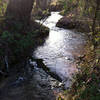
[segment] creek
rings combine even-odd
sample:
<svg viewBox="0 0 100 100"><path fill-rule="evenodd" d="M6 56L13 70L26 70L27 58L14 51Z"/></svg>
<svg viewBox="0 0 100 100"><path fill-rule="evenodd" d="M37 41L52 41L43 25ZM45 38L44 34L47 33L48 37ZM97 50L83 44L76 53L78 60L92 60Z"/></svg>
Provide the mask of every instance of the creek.
<svg viewBox="0 0 100 100"><path fill-rule="evenodd" d="M84 46L86 43L86 38L84 34L82 33L69 30L61 28L56 27L56 24L60 18L64 17L60 15L59 12L51 12L51 16L50 16L46 19L44 23L43 24L43 20L41 21L36 21L41 23L50 29L49 35L46 39L45 43L41 46L40 46L36 49L34 53L34 57L38 59L43 59L43 63L49 68L51 72L55 73L62 79L64 84L65 84L65 87L70 87L71 83L72 77L77 71L76 64L76 58L78 58L80 56L84 55Z"/></svg>
<svg viewBox="0 0 100 100"><path fill-rule="evenodd" d="M76 59L81 56L84 55L84 46L86 43L86 38L84 34L79 32L74 31L56 27L56 24L60 18L64 17L60 15L59 12L51 12L51 15L47 18L43 24L50 29L49 35L46 39L44 44L40 46L34 51L33 56L35 58L38 60L42 61L43 62L39 64L41 65L42 64L43 65L50 69L49 72L50 73L56 73L52 75L56 75L62 79L62 82L60 82L55 78L50 75L51 74L46 73L43 68L39 68L37 63L35 61L30 63L35 66L31 66L30 68L30 64L27 64L26 66L26 70L25 68L20 71L12 70L13 73L10 73L9 77L8 77L3 81L1 82L0 87L0 100L57 100L57 95L65 90L65 89L70 87L72 82L73 76L77 72L76 63ZM42 20L41 24L43 22ZM21 64L20 67L22 66Z"/></svg>

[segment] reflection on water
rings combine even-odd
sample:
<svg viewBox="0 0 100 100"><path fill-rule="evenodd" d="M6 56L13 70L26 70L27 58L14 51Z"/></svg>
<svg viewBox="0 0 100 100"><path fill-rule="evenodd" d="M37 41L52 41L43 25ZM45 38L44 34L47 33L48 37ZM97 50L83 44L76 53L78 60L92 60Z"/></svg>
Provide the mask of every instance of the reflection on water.
<svg viewBox="0 0 100 100"><path fill-rule="evenodd" d="M52 71L58 74L63 80L64 82L65 80L66 86L69 86L70 82L71 81L67 81L72 77L70 76L76 72L74 71L78 71L77 70L75 67L75 63L74 61L77 56L82 55L82 54L84 51L84 47L85 41L84 34L80 33L76 33L71 31L56 27L56 24L61 17L62 19L62 16L57 12L52 12L50 17L48 17L44 24L46 26L50 28L50 31L49 36L46 40L46 41L43 46L38 47L36 51L34 53L35 57L40 58L41 58L45 61L44 62L51 70Z"/></svg>

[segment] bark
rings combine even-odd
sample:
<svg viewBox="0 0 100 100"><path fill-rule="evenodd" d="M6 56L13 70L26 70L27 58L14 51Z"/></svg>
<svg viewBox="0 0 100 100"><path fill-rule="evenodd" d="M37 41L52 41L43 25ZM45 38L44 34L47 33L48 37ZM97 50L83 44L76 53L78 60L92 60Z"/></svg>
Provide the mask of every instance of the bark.
<svg viewBox="0 0 100 100"><path fill-rule="evenodd" d="M94 37L95 34L95 29L97 16L99 10L99 6L100 4L99 0L96 0L96 6L97 4L96 8L93 20L92 30L93 34Z"/></svg>
<svg viewBox="0 0 100 100"><path fill-rule="evenodd" d="M96 33L96 29L95 31L97 17L99 9L99 4L100 4L99 0L96 0L96 7L93 20L92 29L92 34L93 32L92 37L92 41L94 45L95 46L96 45L95 40L95 38L94 40ZM95 47L94 47L94 48L95 48Z"/></svg>
<svg viewBox="0 0 100 100"><path fill-rule="evenodd" d="M25 21L29 21L31 16L31 12L33 7L33 4L34 0L10 0L7 7L6 15L9 19L10 18L14 20Z"/></svg>

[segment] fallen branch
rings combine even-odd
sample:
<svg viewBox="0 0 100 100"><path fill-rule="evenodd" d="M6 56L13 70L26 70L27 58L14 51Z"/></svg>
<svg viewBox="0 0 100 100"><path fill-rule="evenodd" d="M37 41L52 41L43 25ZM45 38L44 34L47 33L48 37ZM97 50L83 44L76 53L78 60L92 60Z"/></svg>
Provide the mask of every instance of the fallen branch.
<svg viewBox="0 0 100 100"><path fill-rule="evenodd" d="M33 62L34 60L37 64L37 67L41 68L48 74L52 77L59 81L60 82L62 82L61 76L60 78L59 75L56 74L58 73L52 72L50 71L50 67L49 69L43 62L43 59L33 59Z"/></svg>

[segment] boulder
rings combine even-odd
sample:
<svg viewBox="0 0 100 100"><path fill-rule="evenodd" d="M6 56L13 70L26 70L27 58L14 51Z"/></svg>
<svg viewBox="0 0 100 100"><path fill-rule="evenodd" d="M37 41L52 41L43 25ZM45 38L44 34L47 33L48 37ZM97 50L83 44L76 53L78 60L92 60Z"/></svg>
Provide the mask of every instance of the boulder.
<svg viewBox="0 0 100 100"><path fill-rule="evenodd" d="M58 27L67 29L71 29L75 28L75 21L74 23L72 19L67 17L64 17L60 19L56 25Z"/></svg>
<svg viewBox="0 0 100 100"><path fill-rule="evenodd" d="M69 17L65 16L59 20L56 25L58 27L66 29L75 29L79 31L80 32L89 32L90 31L89 26L86 22L87 21L83 21L76 19L72 18L74 17Z"/></svg>

